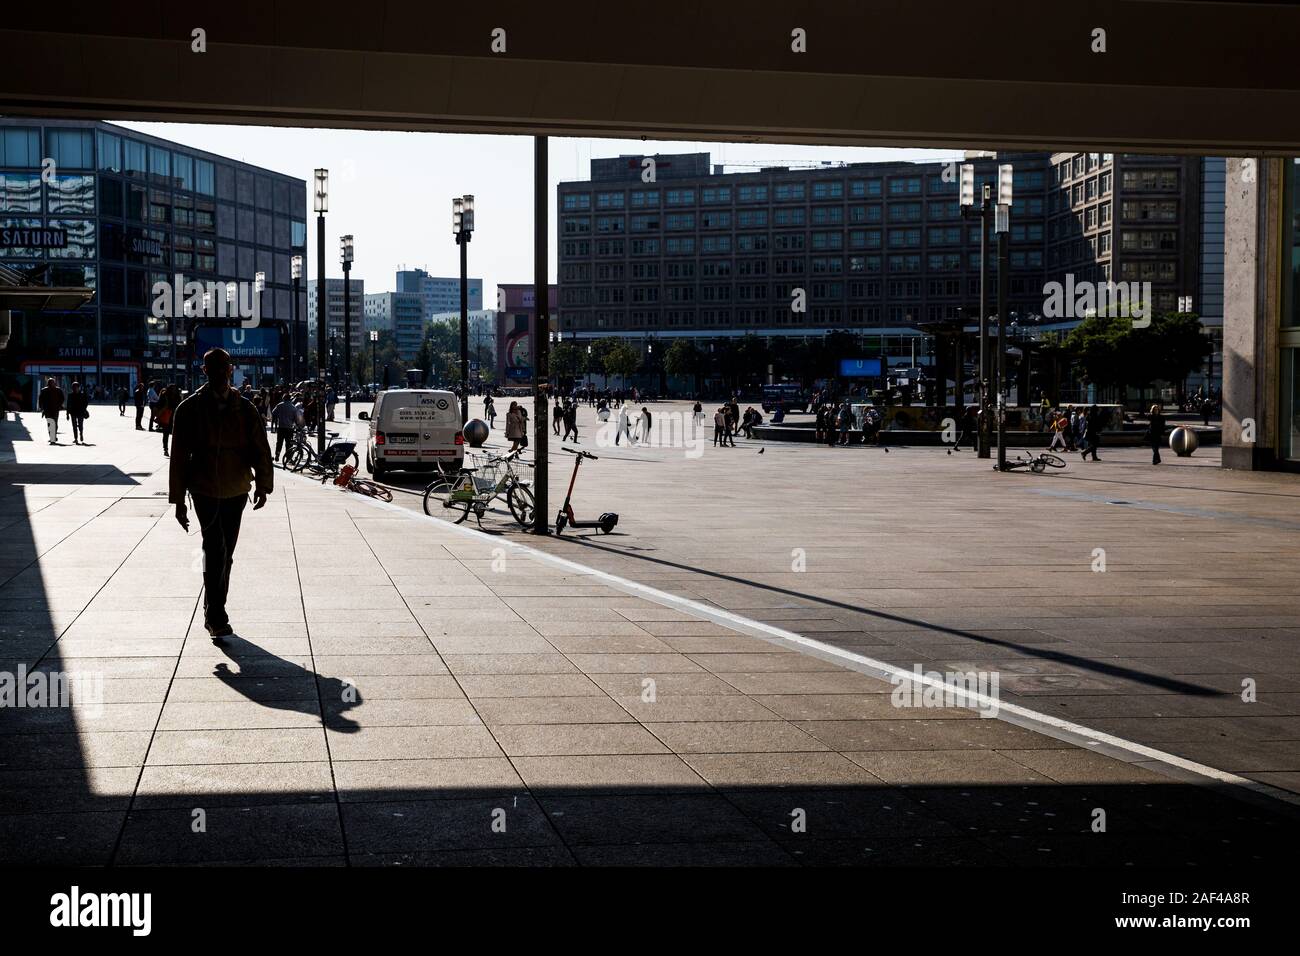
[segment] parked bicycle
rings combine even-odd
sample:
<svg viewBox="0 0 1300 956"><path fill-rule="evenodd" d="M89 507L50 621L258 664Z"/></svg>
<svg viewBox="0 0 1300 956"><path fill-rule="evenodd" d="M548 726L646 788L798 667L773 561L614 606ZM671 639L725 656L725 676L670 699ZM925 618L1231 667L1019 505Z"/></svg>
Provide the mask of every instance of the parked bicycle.
<svg viewBox="0 0 1300 956"><path fill-rule="evenodd" d="M339 432L326 432L328 443L323 458L317 454L312 441L304 430L298 429L292 444L284 453L283 464L286 469L319 477L335 477L344 464L351 464L355 470L359 469L360 463L355 441L348 439L339 441Z"/></svg>
<svg viewBox="0 0 1300 956"><path fill-rule="evenodd" d="M500 456L490 456L473 467L463 467L453 476L435 478L425 489L423 499L424 512L429 515L444 515L459 525L473 512L479 523L493 500L503 497L511 514L520 526L526 528L533 525L535 510L533 493L515 470L517 465L533 466L518 460L522 449Z"/></svg>

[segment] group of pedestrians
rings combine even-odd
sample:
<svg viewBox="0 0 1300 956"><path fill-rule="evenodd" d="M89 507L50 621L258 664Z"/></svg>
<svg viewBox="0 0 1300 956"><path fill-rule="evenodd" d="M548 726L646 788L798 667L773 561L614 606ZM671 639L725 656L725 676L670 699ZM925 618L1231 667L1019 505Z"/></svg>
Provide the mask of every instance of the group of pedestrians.
<svg viewBox="0 0 1300 956"><path fill-rule="evenodd" d="M1063 450L1067 452L1079 451L1083 460L1099 461L1098 451L1102 444L1103 431L1109 416L1094 404L1086 408L1073 406L1051 410L1046 416L1047 426L1052 435L1048 451Z"/></svg>
<svg viewBox="0 0 1300 956"><path fill-rule="evenodd" d="M73 435L73 444L85 445L84 434L84 424L89 415L89 397L80 382L74 381L71 385L71 394L66 394L53 377L49 377L38 395L38 408L42 417L46 423L50 445L59 445L58 436L59 415L64 413L71 424Z"/></svg>
<svg viewBox="0 0 1300 956"><path fill-rule="evenodd" d="M824 443L829 447L853 444L852 433L856 425L861 431L857 444L868 444L877 441L883 420L881 413L875 406L868 406L859 421L855 415L851 403L847 400L831 400L815 405L814 431L816 443Z"/></svg>
<svg viewBox="0 0 1300 956"><path fill-rule="evenodd" d="M575 443L579 443L577 424L578 401L572 397L556 397L554 404L552 416L554 434L561 435L561 427L563 427L562 441L570 441L570 435Z"/></svg>

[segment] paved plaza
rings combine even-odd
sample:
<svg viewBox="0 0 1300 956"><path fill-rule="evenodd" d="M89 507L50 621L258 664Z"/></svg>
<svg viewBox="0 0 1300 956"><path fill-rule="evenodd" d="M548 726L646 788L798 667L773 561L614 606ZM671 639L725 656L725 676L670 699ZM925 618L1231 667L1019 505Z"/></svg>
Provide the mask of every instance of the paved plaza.
<svg viewBox="0 0 1300 956"><path fill-rule="evenodd" d="M994 474L971 456L932 449L834 449L742 443L736 449L599 448L574 497L579 513L614 509L624 516L615 535L546 541L520 534L503 512L487 516L484 535L411 513L419 499L400 490L392 507L280 473L266 509L246 512L229 603L237 638L218 648L201 628L199 541L173 522L159 438L100 405L88 425L90 447L47 446L34 415L0 427L0 671L76 672L90 688L76 706L0 709L0 860L25 863L568 864L1221 864L1252 866L1287 859L1297 848L1294 806L1235 784L1178 772L1158 759L958 706L896 707L894 687L861 661L999 673L1003 700L1283 790L1296 790L1300 683L1292 651L1300 634L1294 479L1221 473L1205 455L1153 472L1132 449L1054 477ZM553 454L552 511L562 498L569 456ZM1256 702L1242 702L1242 679L1256 681ZM1094 549L1105 548L1106 571L1093 572ZM826 645L798 645L772 628ZM595 444L586 408L584 447Z"/></svg>

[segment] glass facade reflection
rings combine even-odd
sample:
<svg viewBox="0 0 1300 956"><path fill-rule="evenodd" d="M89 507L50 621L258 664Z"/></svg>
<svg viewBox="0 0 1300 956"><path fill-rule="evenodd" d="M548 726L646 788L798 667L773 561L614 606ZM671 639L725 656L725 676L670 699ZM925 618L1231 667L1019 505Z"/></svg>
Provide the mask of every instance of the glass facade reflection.
<svg viewBox="0 0 1300 956"><path fill-rule="evenodd" d="M285 349L292 304L289 258L306 253L306 182L106 123L0 118L0 231L0 263L27 272L41 271L41 281L54 285L93 287L96 298L76 312L13 313L13 331L8 348L0 352L0 373L54 374L111 389L141 380L184 378L190 367L189 329L182 320L152 317L154 282L191 281L252 282L258 269L266 273L267 289L261 300L262 323L281 327ZM18 228L35 229L63 241L32 245L33 235ZM306 294L304 283L297 312L305 330Z"/></svg>

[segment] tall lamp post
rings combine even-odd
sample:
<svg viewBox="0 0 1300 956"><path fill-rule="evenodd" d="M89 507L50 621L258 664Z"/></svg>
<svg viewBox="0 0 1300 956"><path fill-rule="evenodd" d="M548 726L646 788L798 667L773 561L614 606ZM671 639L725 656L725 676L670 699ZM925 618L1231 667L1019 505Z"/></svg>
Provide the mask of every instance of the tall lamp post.
<svg viewBox="0 0 1300 956"><path fill-rule="evenodd" d="M474 227L474 197L469 194L453 199L453 233L460 250L460 307L461 409L462 426L468 421L468 310L467 247L471 240Z"/></svg>
<svg viewBox="0 0 1300 956"><path fill-rule="evenodd" d="M304 257L296 255L291 258L292 295L293 295L291 311L289 376L291 385L298 381L296 330L298 322L299 291Z"/></svg>
<svg viewBox="0 0 1300 956"><path fill-rule="evenodd" d="M325 214L328 209L328 169L317 168L314 173L314 211L318 213L317 228L317 349L318 365L317 372L320 407L317 417L317 435L318 453L323 455L325 447L325 404L327 337L326 329L328 308L325 265Z"/></svg>
<svg viewBox="0 0 1300 956"><path fill-rule="evenodd" d="M1006 331L1009 320L1008 304L1009 280L1009 220L1012 198L1013 165L1005 164L999 166L998 201L995 217L995 229L998 247L998 277L997 300L998 327L997 334L997 416L998 470L1006 471L1005 407L1007 395L1005 361L1006 345Z"/></svg>
<svg viewBox="0 0 1300 956"><path fill-rule="evenodd" d="M379 338L379 334L377 330L370 330L369 335L369 340L371 344L372 360L372 384L377 383L377 343Z"/></svg>
<svg viewBox="0 0 1300 956"><path fill-rule="evenodd" d="M255 273L254 282L254 290L256 297L256 313L260 317L262 309L262 301L265 285L265 272L259 271ZM257 387L260 387L261 365L253 365L257 373L255 377Z"/></svg>
<svg viewBox="0 0 1300 956"><path fill-rule="evenodd" d="M351 377L352 373L351 358L350 276L350 271L353 260L353 236L349 234L340 238L340 256L343 273L343 290L344 374L345 418L351 421Z"/></svg>
<svg viewBox="0 0 1300 956"><path fill-rule="evenodd" d="M979 294L977 398L980 409L977 457L986 459L990 457L987 340L988 305L987 301L988 273L987 238L989 232L993 210L991 184L983 183L981 206L975 208L975 172L973 164L963 164L961 170L960 203L963 216L967 218L978 218L980 223L980 269Z"/></svg>

